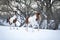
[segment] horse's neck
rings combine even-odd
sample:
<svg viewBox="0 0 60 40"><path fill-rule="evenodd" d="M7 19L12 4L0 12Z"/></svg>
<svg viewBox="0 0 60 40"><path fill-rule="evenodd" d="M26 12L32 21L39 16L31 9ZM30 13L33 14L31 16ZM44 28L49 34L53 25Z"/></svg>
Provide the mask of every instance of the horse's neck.
<svg viewBox="0 0 60 40"><path fill-rule="evenodd" d="M42 18L40 14L38 20L39 21L41 21Z"/></svg>
<svg viewBox="0 0 60 40"><path fill-rule="evenodd" d="M35 14L32 18L36 19L36 15Z"/></svg>

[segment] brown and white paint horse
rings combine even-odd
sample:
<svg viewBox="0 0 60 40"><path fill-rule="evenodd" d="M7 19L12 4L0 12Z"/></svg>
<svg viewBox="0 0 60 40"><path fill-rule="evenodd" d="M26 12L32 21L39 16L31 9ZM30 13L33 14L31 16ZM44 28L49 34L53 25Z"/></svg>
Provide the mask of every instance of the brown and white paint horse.
<svg viewBox="0 0 60 40"><path fill-rule="evenodd" d="M26 21L25 22L27 27L29 24L30 23L33 27L35 21L36 22L39 24L41 20L42 17L41 17L40 13L34 13L36 14L31 17L26 17ZM39 30L39 25L38 27L38 32ZM26 30L28 31L28 26ZM32 23L33 24L31 24L31 23Z"/></svg>
<svg viewBox="0 0 60 40"><path fill-rule="evenodd" d="M20 26L20 24L17 20L17 16L15 14L13 17L9 17L7 20L7 23L8 21L11 26L14 22L15 26Z"/></svg>

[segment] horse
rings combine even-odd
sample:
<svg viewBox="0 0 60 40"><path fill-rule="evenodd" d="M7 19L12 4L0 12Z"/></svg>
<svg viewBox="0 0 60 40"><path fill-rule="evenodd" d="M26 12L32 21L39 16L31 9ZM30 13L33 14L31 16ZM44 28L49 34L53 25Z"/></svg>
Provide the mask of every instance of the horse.
<svg viewBox="0 0 60 40"><path fill-rule="evenodd" d="M39 25L42 17L41 17L40 13L35 13L35 15L28 17L30 16L26 17L25 24L26 22L26 26L29 26L29 24L32 25L33 29L35 27L34 25L36 25L34 24L38 25L38 31L39 29ZM28 27L26 30L28 31ZM33 26L34 26L34 27L33 27Z"/></svg>
<svg viewBox="0 0 60 40"><path fill-rule="evenodd" d="M20 24L18 20L17 21L17 16L15 14L13 17L9 17L7 20L7 23L8 21L11 26L14 22L15 26L20 26Z"/></svg>
<svg viewBox="0 0 60 40"><path fill-rule="evenodd" d="M14 22L15 24L16 19L16 15L12 16L14 17L8 17L7 19L7 23L8 21L10 25Z"/></svg>

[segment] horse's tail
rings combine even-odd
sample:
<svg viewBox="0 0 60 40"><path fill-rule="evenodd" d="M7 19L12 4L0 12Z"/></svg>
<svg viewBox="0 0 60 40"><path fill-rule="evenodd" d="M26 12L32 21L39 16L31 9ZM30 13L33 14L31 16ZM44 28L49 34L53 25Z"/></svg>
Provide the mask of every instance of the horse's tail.
<svg viewBox="0 0 60 40"><path fill-rule="evenodd" d="M29 23L29 19L28 21L29 17L26 17L25 23L28 24Z"/></svg>

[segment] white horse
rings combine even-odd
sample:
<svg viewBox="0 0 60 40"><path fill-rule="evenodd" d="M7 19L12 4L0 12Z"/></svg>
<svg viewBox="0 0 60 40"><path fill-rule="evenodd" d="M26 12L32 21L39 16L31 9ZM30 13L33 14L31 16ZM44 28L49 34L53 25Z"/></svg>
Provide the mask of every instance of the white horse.
<svg viewBox="0 0 60 40"><path fill-rule="evenodd" d="M39 25L41 20L41 16L40 13L37 13L31 17L27 17L26 20L26 26L32 25L32 28L36 27L37 25L38 29L39 32ZM27 26L27 30L28 32L28 28Z"/></svg>

